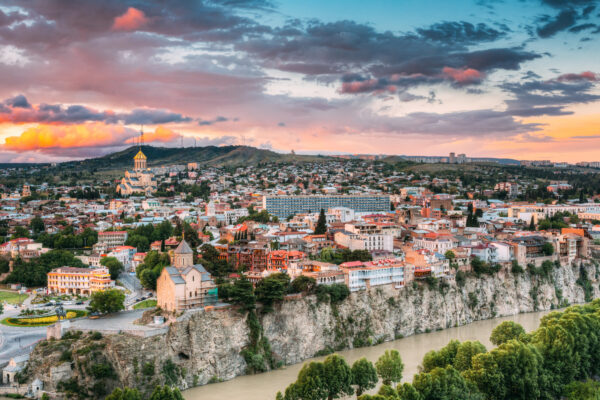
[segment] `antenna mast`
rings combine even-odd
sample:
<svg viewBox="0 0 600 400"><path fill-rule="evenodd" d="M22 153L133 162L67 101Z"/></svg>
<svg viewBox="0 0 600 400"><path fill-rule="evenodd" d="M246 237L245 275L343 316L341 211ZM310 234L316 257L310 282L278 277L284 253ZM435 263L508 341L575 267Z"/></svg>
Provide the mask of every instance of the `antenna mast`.
<svg viewBox="0 0 600 400"><path fill-rule="evenodd" d="M143 130L143 125L141 125L140 135L139 140L139 148L141 152L141 149L144 144L144 140L143 135L144 135Z"/></svg>

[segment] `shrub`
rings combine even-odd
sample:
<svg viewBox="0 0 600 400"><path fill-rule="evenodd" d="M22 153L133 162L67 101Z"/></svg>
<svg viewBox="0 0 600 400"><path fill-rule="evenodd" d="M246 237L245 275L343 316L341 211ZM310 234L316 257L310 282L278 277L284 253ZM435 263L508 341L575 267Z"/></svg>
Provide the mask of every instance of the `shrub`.
<svg viewBox="0 0 600 400"><path fill-rule="evenodd" d="M142 371L143 375L148 376L153 376L155 372L155 366L153 362L147 362L143 364Z"/></svg>

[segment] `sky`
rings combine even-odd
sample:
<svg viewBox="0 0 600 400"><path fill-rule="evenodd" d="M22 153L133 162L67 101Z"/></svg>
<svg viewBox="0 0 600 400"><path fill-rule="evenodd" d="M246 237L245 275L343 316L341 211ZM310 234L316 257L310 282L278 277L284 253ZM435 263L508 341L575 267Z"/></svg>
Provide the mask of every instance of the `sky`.
<svg viewBox="0 0 600 400"><path fill-rule="evenodd" d="M136 144L143 128L144 143L160 146L248 145L281 152L321 154L370 154L443 155L453 152L473 157L501 157L575 162L600 160L600 0L327 0L172 0L0 0L0 162L47 162L86 158L111 153Z"/></svg>

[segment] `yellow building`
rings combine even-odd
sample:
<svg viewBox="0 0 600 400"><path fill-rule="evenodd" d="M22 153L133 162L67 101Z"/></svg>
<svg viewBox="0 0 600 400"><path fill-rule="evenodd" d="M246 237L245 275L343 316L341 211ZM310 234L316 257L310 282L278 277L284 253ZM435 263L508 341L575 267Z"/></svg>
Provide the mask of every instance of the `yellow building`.
<svg viewBox="0 0 600 400"><path fill-rule="evenodd" d="M140 147L139 151L134 158L134 171L125 171L125 175L117 186L117 192L122 195L126 196L135 193L142 193L148 195L157 191L157 183L153 174L147 167L147 159Z"/></svg>
<svg viewBox="0 0 600 400"><path fill-rule="evenodd" d="M115 283L110 277L108 269L104 267L92 269L88 268L61 267L52 270L47 275L48 285L48 292L62 294L75 294L90 295L94 292L105 290L114 287Z"/></svg>

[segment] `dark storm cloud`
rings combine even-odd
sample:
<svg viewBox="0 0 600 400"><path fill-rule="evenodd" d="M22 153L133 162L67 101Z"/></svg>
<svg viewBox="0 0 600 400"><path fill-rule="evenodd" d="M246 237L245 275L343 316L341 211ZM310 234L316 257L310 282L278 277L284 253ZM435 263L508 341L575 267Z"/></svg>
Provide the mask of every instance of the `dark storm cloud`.
<svg viewBox="0 0 600 400"><path fill-rule="evenodd" d="M5 104L14 108L20 108L29 109L32 107L31 106L24 95L20 94L12 98L6 99L4 102Z"/></svg>
<svg viewBox="0 0 600 400"><path fill-rule="evenodd" d="M501 86L504 90L512 94L514 98L506 100L507 112L517 116L535 116L548 115L552 116L573 114L564 108L570 105L591 103L600 100L600 96L592 92L595 87L596 75L590 72L585 72L580 74L565 74L551 80L534 80L521 83L506 83Z"/></svg>
<svg viewBox="0 0 600 400"><path fill-rule="evenodd" d="M192 122L192 118L165 110L149 109L137 109L124 113L116 113L112 111L99 111L82 105L40 104L32 107L24 95L18 95L4 101L5 106L0 111L2 115L0 122L23 123L51 123L60 122L66 124L99 121L109 124L156 124Z"/></svg>
<svg viewBox="0 0 600 400"><path fill-rule="evenodd" d="M547 22L537 28L538 35L542 38L547 38L552 36L561 31L563 31L575 25L576 24L578 15L576 11L572 9L564 10L559 13L559 14L552 18L548 18Z"/></svg>
<svg viewBox="0 0 600 400"><path fill-rule="evenodd" d="M569 29L569 32L575 33L580 32L584 30L595 28L598 25L591 23L585 23L587 24L583 24L577 25Z"/></svg>
<svg viewBox="0 0 600 400"><path fill-rule="evenodd" d="M198 125L203 126L210 126L216 124L216 123L225 122L229 121L231 119L221 116L217 116L215 119L211 120L199 120Z"/></svg>
<svg viewBox="0 0 600 400"><path fill-rule="evenodd" d="M418 34L427 39L448 44L463 43L467 44L494 41L506 35L509 27L503 26L501 31L495 29L483 23L475 25L464 21L445 21L445 22L434 24L427 28L420 28L416 30Z"/></svg>
<svg viewBox="0 0 600 400"><path fill-rule="evenodd" d="M569 8L575 6L589 6L587 7L593 6L597 4L597 0L542 0L542 3L552 7L561 9L564 8Z"/></svg>
<svg viewBox="0 0 600 400"><path fill-rule="evenodd" d="M501 138L514 136L518 134L540 130L543 125L535 123L523 123L515 120L513 116L506 112L490 110L474 110L469 111L445 113L441 114L437 113L417 112L401 117L394 117L380 118L368 126L362 127L362 131L357 131L356 133L376 131L391 134L423 134L445 136L458 138L463 137L490 137Z"/></svg>

